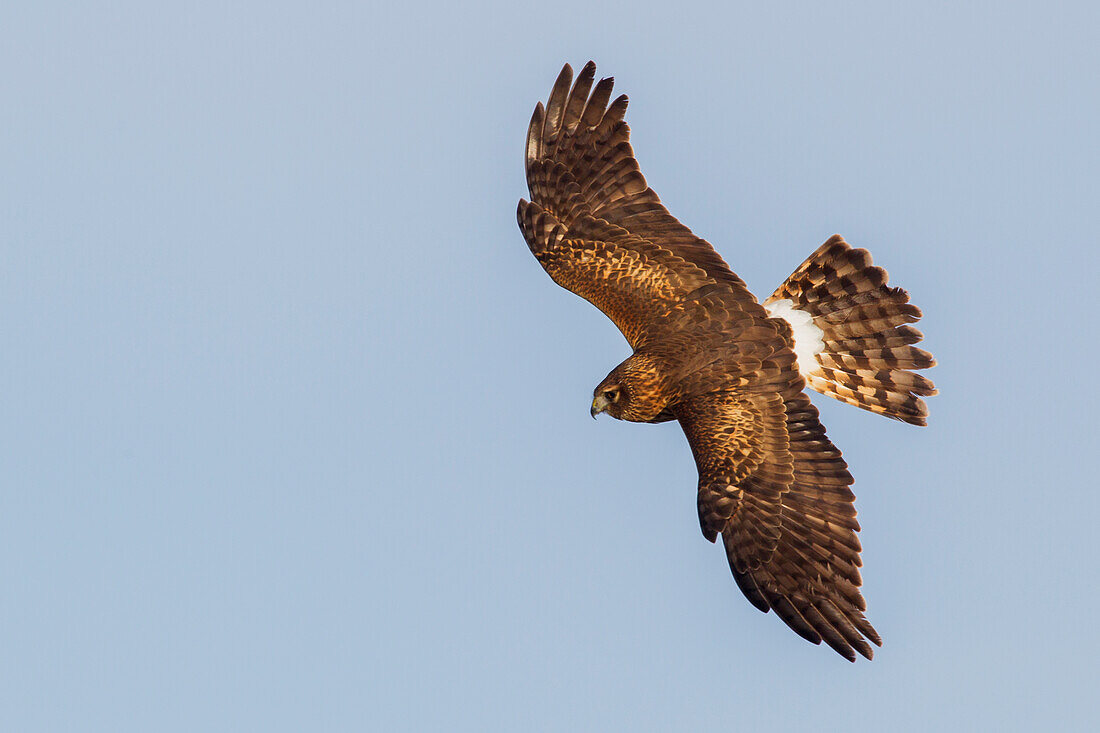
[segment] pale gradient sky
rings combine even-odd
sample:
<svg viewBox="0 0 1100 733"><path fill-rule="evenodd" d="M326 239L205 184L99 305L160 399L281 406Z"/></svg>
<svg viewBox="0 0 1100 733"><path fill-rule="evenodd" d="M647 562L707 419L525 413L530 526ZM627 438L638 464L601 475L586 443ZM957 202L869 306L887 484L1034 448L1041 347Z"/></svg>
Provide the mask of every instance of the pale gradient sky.
<svg viewBox="0 0 1100 733"><path fill-rule="evenodd" d="M7 731L430 730L1095 730L1100 556L1094 433L1100 100L1097 4L929 3L914 4L593 3L522 4L306 3L9 3L0 12L0 638L0 729ZM924 311L925 344L940 360L928 429L907 426L819 398L824 421L855 474L870 617L886 641L873 662L852 665L752 608L736 588L720 550L702 539L695 514L695 469L680 428L589 419L590 391L629 351L615 327L590 305L552 284L530 255L515 225L526 123L566 60L578 68L591 57L632 98L628 118L643 171L674 213L713 244L758 294L765 295L831 233L867 248Z"/></svg>

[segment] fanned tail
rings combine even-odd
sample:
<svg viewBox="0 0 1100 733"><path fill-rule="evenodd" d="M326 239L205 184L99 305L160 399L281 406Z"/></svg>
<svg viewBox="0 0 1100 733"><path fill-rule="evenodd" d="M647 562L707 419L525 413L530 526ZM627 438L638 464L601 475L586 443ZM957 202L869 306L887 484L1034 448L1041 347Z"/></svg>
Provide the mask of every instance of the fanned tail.
<svg viewBox="0 0 1100 733"><path fill-rule="evenodd" d="M772 317L781 317L790 322L800 369L810 388L847 403L915 425L925 425L928 411L922 397L938 394L932 382L911 370L930 368L936 364L931 354L915 346L923 337L920 331L909 325L921 319L921 310L910 303L906 290L887 286L888 275L882 268L874 266L868 250L852 248L837 234L812 253L764 303Z"/></svg>

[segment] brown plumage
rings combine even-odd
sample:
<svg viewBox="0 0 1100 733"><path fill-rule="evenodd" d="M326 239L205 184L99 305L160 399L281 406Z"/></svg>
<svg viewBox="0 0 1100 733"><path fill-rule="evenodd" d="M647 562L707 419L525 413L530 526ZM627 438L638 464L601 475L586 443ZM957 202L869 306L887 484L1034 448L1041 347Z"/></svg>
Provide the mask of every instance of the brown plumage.
<svg viewBox="0 0 1100 733"><path fill-rule="evenodd" d="M611 101L612 79L595 82L595 65L589 61L573 83L572 69L565 65L545 106L537 104L527 136L526 169L531 201L519 202L518 222L532 252L554 281L598 306L625 335L634 352L595 389L592 412L638 422L680 421L700 472L697 498L701 530L712 543L721 535L735 581L753 605L763 611L774 610L794 631L815 644L824 642L853 662L857 652L870 659L881 639L865 617L852 480L840 452L830 443L804 390L808 386L846 402L914 424L924 424L927 411L920 397L936 393L930 381L910 371L935 365L931 355L913 346L922 336L909 325L921 316L902 289L886 287L886 272L872 265L868 254L833 236L761 305L715 251L668 212L638 170L625 121L626 96Z"/></svg>
<svg viewBox="0 0 1100 733"><path fill-rule="evenodd" d="M853 249L838 235L834 235L819 248L765 301L765 306L784 299L812 316L814 324L822 330L826 349L816 355L816 360L802 369L809 387L847 403L917 425L926 425L927 409L921 397L935 395L936 391L930 380L909 370L935 366L933 355L912 345L923 339L921 332L907 325L920 319L922 311L909 303L908 293L904 289L887 287L888 274L881 268L873 266L870 253L863 249Z"/></svg>

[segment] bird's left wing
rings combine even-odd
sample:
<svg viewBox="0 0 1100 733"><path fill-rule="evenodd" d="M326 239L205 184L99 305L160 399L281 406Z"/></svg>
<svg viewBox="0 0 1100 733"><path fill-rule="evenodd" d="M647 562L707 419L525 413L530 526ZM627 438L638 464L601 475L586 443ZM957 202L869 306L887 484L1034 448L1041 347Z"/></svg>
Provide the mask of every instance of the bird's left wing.
<svg viewBox="0 0 1100 733"><path fill-rule="evenodd" d="M815 644L824 642L853 662L856 651L871 659L870 642L881 646L881 639L863 614L866 606L860 591L860 550L851 476L840 453L827 438L816 410L802 391L800 379L781 389L771 384L695 397L674 409L692 448L699 472L699 512L703 533L713 541L721 534L733 575L746 597L761 611L774 610L792 630Z"/></svg>

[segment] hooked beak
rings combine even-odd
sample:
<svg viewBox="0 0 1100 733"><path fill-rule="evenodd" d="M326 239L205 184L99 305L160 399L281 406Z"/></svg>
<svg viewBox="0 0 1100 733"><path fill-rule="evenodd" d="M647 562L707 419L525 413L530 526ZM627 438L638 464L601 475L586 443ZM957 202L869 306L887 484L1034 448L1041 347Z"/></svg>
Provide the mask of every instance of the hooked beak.
<svg viewBox="0 0 1100 733"><path fill-rule="evenodd" d="M606 411L610 404L610 403L604 395L600 394L594 398L590 411L592 418L595 419L598 414Z"/></svg>

